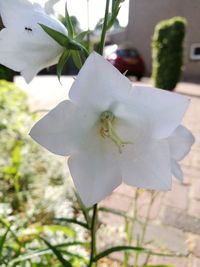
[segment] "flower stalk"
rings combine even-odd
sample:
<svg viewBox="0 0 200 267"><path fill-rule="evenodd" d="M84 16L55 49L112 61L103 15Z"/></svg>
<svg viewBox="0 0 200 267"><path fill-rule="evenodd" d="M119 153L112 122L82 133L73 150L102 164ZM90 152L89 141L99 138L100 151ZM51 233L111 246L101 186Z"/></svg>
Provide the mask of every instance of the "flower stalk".
<svg viewBox="0 0 200 267"><path fill-rule="evenodd" d="M104 20L103 28L101 36L101 40L99 50L99 54L102 55L103 55L104 48L106 35L107 30L107 26L108 22L109 12L110 0L107 0L106 2L106 6Z"/></svg>
<svg viewBox="0 0 200 267"><path fill-rule="evenodd" d="M96 203L93 207L93 212L91 225L90 229L91 237L91 248L90 259L88 267L95 267L96 265L96 263L94 263L94 259L96 255L96 229L97 221L98 207Z"/></svg>

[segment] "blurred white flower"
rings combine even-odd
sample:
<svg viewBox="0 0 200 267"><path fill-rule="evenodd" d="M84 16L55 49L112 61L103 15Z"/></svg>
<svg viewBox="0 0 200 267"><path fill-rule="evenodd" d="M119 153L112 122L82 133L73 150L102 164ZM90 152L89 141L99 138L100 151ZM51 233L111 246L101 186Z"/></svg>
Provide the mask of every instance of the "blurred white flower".
<svg viewBox="0 0 200 267"><path fill-rule="evenodd" d="M70 100L64 101L51 111L33 127L30 133L33 139L53 153L65 156L70 156L68 163L73 180L83 202L87 206L97 203L109 194L119 185L123 182L129 185L158 190L171 190L172 172L176 174L178 168L171 166L171 162L175 163L187 154L193 142L193 137L186 129L179 125L188 106L189 102L188 98L177 94L158 89L152 89L141 86L132 86L131 82L102 57L92 52L80 72L69 93Z"/></svg>
<svg viewBox="0 0 200 267"><path fill-rule="evenodd" d="M16 71L20 72L27 82L30 82L39 71L47 67L57 63L64 49L43 30L39 24L43 24L55 30L67 35L67 29L56 19L47 15L38 3L33 4L26 0L0 0L0 12L5 28L0 33L0 63Z"/></svg>

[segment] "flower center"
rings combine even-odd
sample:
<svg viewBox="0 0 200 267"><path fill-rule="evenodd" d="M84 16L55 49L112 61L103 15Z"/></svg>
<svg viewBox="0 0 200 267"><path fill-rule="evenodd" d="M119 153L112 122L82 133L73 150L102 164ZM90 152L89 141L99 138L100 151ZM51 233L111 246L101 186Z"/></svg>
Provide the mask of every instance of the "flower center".
<svg viewBox="0 0 200 267"><path fill-rule="evenodd" d="M131 144L131 142L125 141L120 138L117 134L114 128L114 123L116 118L115 118L114 114L110 111L103 111L105 112L101 113L100 120L101 123L100 134L103 138L110 138L113 143L118 147L119 153L122 153L122 148L127 144Z"/></svg>

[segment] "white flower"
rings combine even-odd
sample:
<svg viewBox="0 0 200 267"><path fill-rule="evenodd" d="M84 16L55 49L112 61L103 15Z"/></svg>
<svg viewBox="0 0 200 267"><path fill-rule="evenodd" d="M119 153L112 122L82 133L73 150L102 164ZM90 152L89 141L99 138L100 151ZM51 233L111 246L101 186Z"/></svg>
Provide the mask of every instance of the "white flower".
<svg viewBox="0 0 200 267"><path fill-rule="evenodd" d="M44 31L39 24L39 23L49 27L66 35L67 31L63 25L56 19L47 15L38 3L33 4L26 0L0 0L0 12L5 28L0 33L0 63L16 71L20 72L27 82L30 82L37 73L44 68L56 64L64 49L46 33Z"/></svg>
<svg viewBox="0 0 200 267"><path fill-rule="evenodd" d="M158 89L152 89L140 86L133 86L127 78L122 75L109 63L96 53L92 53L81 70L69 93L70 100L64 101L51 111L33 127L30 133L33 139L53 153L65 156L70 156L68 163L70 171L76 187L85 205L89 206L100 201L123 182L129 185L151 189L164 190L171 190L171 174L177 172L177 166L171 167L171 161L176 165L176 161L181 159L188 152L193 141L192 135L179 125L186 110L189 102L186 97ZM177 142L180 136L181 140Z"/></svg>

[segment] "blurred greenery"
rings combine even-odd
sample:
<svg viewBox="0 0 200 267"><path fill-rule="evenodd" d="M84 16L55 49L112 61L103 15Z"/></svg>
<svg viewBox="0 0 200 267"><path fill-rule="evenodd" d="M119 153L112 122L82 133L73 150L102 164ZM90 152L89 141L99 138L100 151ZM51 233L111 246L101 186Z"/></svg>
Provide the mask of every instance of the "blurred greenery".
<svg viewBox="0 0 200 267"><path fill-rule="evenodd" d="M74 29L77 34L81 33L82 31L81 27L80 29L80 24L76 16L70 16L70 19L72 23ZM59 15L58 19L64 24L66 28L68 28L67 26L67 22L65 17L61 15Z"/></svg>
<svg viewBox="0 0 200 267"><path fill-rule="evenodd" d="M12 70L2 65L0 65L0 80L4 79L5 80L12 82L14 78L15 72Z"/></svg>

